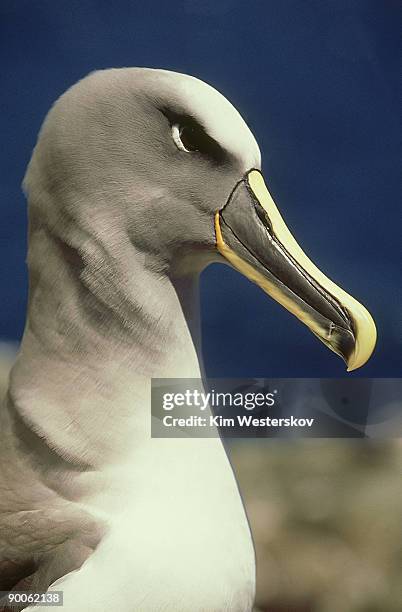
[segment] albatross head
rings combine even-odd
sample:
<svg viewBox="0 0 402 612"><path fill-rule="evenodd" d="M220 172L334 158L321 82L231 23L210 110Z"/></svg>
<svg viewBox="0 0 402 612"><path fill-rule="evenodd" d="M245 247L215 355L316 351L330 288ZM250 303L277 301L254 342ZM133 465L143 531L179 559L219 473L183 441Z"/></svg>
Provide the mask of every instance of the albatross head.
<svg viewBox="0 0 402 612"><path fill-rule="evenodd" d="M105 300L117 301L121 286L129 282L131 257L142 258L144 266L161 278L189 276L211 261L225 261L247 276L300 320L323 342L346 361L349 371L359 367L371 356L376 340L375 326L368 310L326 277L307 257L291 235L271 197L260 172L260 151L253 135L235 108L217 91L196 78L161 70L129 68L96 72L78 83L59 99L45 121L24 183L30 199L31 226L49 228L59 241L67 259L77 259L83 268L93 260L90 283L108 284ZM102 266L107 261L116 263L112 274L101 274Z"/></svg>

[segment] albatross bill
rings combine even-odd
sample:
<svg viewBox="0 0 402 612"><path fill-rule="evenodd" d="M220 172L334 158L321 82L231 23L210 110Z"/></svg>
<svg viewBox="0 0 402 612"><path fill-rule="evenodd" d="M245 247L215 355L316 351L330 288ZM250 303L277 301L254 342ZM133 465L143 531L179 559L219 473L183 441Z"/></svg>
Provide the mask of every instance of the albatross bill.
<svg viewBox="0 0 402 612"><path fill-rule="evenodd" d="M215 229L217 249L235 268L255 283L302 322L329 348L343 358L349 372L365 364L373 352L376 341L376 328L373 320L366 308L323 274L304 253L285 224L258 170L251 170L235 187L224 207L215 213Z"/></svg>

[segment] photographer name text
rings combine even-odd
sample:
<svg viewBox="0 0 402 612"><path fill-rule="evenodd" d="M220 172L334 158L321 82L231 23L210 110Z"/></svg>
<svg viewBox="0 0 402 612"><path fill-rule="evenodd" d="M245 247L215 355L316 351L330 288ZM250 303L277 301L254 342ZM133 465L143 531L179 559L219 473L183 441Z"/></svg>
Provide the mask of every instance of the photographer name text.
<svg viewBox="0 0 402 612"><path fill-rule="evenodd" d="M206 427L218 427L222 428L229 427L231 428L236 426L245 427L312 427L315 418L299 418L292 416L284 418L278 418L264 417L260 418L249 415L237 415L233 417L212 416L204 417L197 415L193 415L186 417L174 417L171 415L165 415L163 418L163 425L167 427L187 427L191 428Z"/></svg>

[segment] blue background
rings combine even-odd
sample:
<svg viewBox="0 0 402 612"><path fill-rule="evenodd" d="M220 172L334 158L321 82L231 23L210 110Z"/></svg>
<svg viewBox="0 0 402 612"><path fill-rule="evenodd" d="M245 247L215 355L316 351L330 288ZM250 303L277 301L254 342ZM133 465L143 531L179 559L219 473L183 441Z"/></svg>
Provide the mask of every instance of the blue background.
<svg viewBox="0 0 402 612"><path fill-rule="evenodd" d="M377 349L369 364L351 376L400 376L402 339L401 206L401 110L402 6L398 0L253 0L194 0L149 2L93 0L2 0L0 7L0 112L0 339L20 339L24 324L27 282L25 261L26 239L26 208L20 185L40 124L53 101L69 86L93 69L136 65L171 69L192 74L216 86L238 107L257 137L263 156L263 170L272 193L295 237L321 269L371 309L380 334ZM210 376L344 376L344 363L316 340L309 331L251 283L227 267L214 265L202 275L204 349L207 371Z"/></svg>

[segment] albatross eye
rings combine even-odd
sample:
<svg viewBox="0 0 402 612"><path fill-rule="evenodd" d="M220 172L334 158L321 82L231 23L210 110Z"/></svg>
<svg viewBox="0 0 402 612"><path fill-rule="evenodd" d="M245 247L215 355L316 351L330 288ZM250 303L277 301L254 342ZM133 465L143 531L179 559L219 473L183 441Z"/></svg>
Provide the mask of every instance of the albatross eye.
<svg viewBox="0 0 402 612"><path fill-rule="evenodd" d="M197 130L194 126L183 126L175 125L172 127L173 137L175 142L179 149L187 152L200 151L198 140L200 140Z"/></svg>
<svg viewBox="0 0 402 612"><path fill-rule="evenodd" d="M180 125L176 124L172 126L172 130L173 138L178 148L184 151L189 152L200 151L200 140L201 140L199 132L195 126L185 125Z"/></svg>
<svg viewBox="0 0 402 612"><path fill-rule="evenodd" d="M203 128L194 122L188 123L172 123L172 134L174 142L179 149L188 153L197 152L209 157L216 162L222 161L224 154L223 150L217 142L205 132Z"/></svg>

